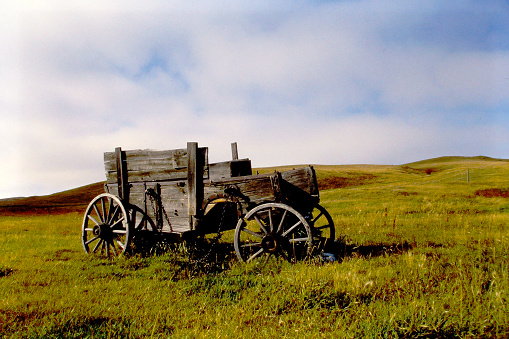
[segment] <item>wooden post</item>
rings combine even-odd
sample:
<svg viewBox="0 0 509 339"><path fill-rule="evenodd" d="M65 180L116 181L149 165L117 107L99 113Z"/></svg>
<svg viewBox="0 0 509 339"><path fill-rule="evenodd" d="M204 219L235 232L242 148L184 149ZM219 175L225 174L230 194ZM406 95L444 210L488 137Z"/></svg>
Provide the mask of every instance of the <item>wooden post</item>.
<svg viewBox="0 0 509 339"><path fill-rule="evenodd" d="M200 216L201 206L203 199L203 165L198 152L198 143L194 142L187 142L188 172L188 210L190 225L192 229L195 229L198 220Z"/></svg>
<svg viewBox="0 0 509 339"><path fill-rule="evenodd" d="M238 160L238 154L237 143L235 142L231 144L232 152L232 160Z"/></svg>
<svg viewBox="0 0 509 339"><path fill-rule="evenodd" d="M125 152L121 150L121 147L117 147L115 150L116 163L117 177L118 190L118 194L121 200L128 202L129 198L129 189L128 180L127 165Z"/></svg>

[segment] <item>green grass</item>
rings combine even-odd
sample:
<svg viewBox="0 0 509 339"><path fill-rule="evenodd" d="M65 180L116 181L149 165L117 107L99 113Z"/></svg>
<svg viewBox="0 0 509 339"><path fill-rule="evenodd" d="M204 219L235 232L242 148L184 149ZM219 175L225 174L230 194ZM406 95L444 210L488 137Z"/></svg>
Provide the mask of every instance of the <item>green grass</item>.
<svg viewBox="0 0 509 339"><path fill-rule="evenodd" d="M509 336L509 197L509 162L485 158L454 158L448 157L399 166L315 166L321 187L321 201L335 220L338 240L332 249L338 260L332 263L323 262L317 258L295 264L275 260L245 264L230 260L199 264L190 262L182 245L162 255L145 257L138 255L111 261L84 255L80 242L81 213L75 212L49 215L22 214L0 217L0 337L13 338L168 338L295 338L308 337L341 338L500 338Z"/></svg>

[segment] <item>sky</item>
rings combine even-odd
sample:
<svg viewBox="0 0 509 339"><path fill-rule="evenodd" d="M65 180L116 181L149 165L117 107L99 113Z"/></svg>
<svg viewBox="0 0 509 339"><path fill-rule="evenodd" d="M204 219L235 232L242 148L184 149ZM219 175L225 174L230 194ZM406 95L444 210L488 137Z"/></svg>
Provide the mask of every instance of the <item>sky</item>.
<svg viewBox="0 0 509 339"><path fill-rule="evenodd" d="M254 167L306 164L402 164L447 155L509 158L509 0L445 1L354 0L348 1L291 0L272 1L214 0L136 1L0 0L0 198L49 194L105 180L103 154L119 146L123 149L183 149L190 140L209 148L209 162L227 161L231 158L231 142L237 142L240 158L250 158Z"/></svg>

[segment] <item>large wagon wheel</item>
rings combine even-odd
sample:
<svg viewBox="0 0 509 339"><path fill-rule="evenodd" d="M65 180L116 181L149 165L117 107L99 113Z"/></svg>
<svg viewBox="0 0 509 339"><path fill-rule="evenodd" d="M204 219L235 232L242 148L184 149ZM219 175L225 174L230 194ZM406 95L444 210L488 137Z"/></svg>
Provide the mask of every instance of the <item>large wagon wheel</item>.
<svg viewBox="0 0 509 339"><path fill-rule="evenodd" d="M301 214L291 207L285 204L279 203L267 203L258 206L249 211L245 216L238 221L235 232L234 239L234 243L235 251L239 260L246 262L250 261L256 258L267 257L272 255L281 256L289 261L293 262L304 259L310 254L312 242L312 234L309 224Z"/></svg>
<svg viewBox="0 0 509 339"><path fill-rule="evenodd" d="M314 250L317 254L322 251L326 248L328 244L332 243L335 239L335 226L331 216L325 208L317 203L314 208L309 215L306 216L306 220L308 220L311 230L313 238L313 244Z"/></svg>
<svg viewBox="0 0 509 339"><path fill-rule="evenodd" d="M82 244L86 253L93 253L105 255L106 257L123 255L126 251L130 240L130 230L128 216L126 209L120 199L116 196L108 193L104 193L94 198L88 206L83 220L82 229Z"/></svg>

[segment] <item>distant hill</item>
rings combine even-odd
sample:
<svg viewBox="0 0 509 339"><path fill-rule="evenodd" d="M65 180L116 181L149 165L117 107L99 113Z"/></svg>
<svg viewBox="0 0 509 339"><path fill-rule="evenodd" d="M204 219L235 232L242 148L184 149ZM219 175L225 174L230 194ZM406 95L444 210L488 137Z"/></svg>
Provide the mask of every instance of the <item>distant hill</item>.
<svg viewBox="0 0 509 339"><path fill-rule="evenodd" d="M0 215L27 214L52 214L73 212L76 211L84 211L92 199L97 195L104 192L104 181L69 190L49 195L17 198L4 199L0 200Z"/></svg>
<svg viewBox="0 0 509 339"><path fill-rule="evenodd" d="M469 162L487 161L504 162L509 162L509 160L505 159L500 159L484 156L466 157L458 156L445 156L441 157L425 160L419 161L407 164L407 166L423 166L431 164L437 165L442 164L455 164Z"/></svg>
<svg viewBox="0 0 509 339"><path fill-rule="evenodd" d="M402 175L413 175L426 176L452 169L459 170L470 168L509 164L509 160L492 158L483 156L471 157L447 156L432 159L424 160L403 165L314 165L317 175L318 183L320 190L360 186L379 182L403 180ZM0 199L0 215L62 213L75 212L84 212L89 203L95 196L104 192L104 181L57 193L51 195L20 198ZM302 166L294 166L275 167L254 169L254 173L269 173L275 170L286 170Z"/></svg>

